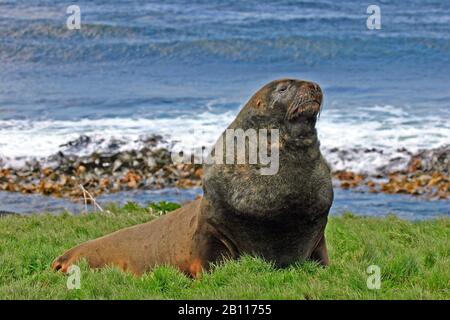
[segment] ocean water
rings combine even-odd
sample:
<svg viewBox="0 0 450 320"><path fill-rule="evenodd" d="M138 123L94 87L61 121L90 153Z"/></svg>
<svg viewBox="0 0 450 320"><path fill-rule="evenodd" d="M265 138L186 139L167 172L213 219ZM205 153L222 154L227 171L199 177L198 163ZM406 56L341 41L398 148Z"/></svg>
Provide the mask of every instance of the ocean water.
<svg viewBox="0 0 450 320"><path fill-rule="evenodd" d="M381 30L368 30L366 25L368 1L296 1L290 0L270 1L248 0L239 1L205 0L147 1L76 1L81 10L81 30L68 30L66 24L68 4L49 0L0 1L0 165L5 166L22 166L27 159L36 158L41 160L61 150L70 154L62 145L83 135L89 135L95 143L87 149L72 151L80 154L100 150L113 138L125 141L124 149L139 148L138 137L160 133L169 141L188 146L212 143L227 126L250 96L261 86L273 79L290 77L317 81L324 90L325 101L318 127L322 151L334 169L349 169L361 172L375 173L392 159L400 158L399 165L405 165L406 153L450 144L450 2L445 0L423 1L378 1L381 11ZM346 156L337 156L341 150Z"/></svg>
<svg viewBox="0 0 450 320"><path fill-rule="evenodd" d="M450 217L449 200L441 201L426 200L405 195L394 195L363 193L340 189L335 189L335 198L329 215L337 216L349 212L362 216L383 217L390 215L395 215L403 219L414 220L435 219L441 217ZM0 201L2 205L0 209L24 215L47 212L57 214L66 211L76 214L86 212L94 212L93 206L86 207L81 199L77 202L40 195L25 195L7 192L0 192ZM184 189L167 188L160 190L146 190L128 191L111 194L105 194L97 198L98 203L104 208L110 203L123 205L130 201L146 206L153 202L168 201L183 204L193 200L203 192L200 188Z"/></svg>

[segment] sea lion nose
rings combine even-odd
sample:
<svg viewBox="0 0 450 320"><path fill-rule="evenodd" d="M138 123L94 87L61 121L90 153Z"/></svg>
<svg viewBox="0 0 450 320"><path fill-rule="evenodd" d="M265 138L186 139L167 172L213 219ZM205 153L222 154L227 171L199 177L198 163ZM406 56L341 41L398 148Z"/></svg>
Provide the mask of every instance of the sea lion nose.
<svg viewBox="0 0 450 320"><path fill-rule="evenodd" d="M310 90L316 95L321 97L322 95L322 91L320 87L317 83L311 82L310 81L309 86Z"/></svg>
<svg viewBox="0 0 450 320"><path fill-rule="evenodd" d="M318 84L313 82L309 82L309 87L310 85L311 90L318 91L320 88Z"/></svg>
<svg viewBox="0 0 450 320"><path fill-rule="evenodd" d="M297 92L290 105L287 112L287 118L291 120L295 119L299 117L308 118L316 117L320 113L322 102L322 91L319 85L316 83L308 81L303 81L299 80L297 87Z"/></svg>
<svg viewBox="0 0 450 320"><path fill-rule="evenodd" d="M308 82L307 85L308 94L311 100L317 101L320 105L322 102L322 98L323 96L322 91L320 87L317 83L313 82Z"/></svg>

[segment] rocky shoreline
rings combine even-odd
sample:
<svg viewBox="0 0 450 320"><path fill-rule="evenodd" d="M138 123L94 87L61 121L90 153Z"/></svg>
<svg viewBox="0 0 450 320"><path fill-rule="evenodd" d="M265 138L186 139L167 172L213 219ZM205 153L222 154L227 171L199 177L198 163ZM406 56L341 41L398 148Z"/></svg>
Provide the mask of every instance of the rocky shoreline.
<svg viewBox="0 0 450 320"><path fill-rule="evenodd" d="M364 189L372 193L377 193L381 192L389 194L409 194L415 196L421 196L428 199L446 199L450 197L450 146L429 150L425 150L411 156L406 168L399 170L387 171L377 175L365 175L347 171L342 171L334 172L333 176L340 181L340 187L347 189L351 189L365 187Z"/></svg>
<svg viewBox="0 0 450 320"><path fill-rule="evenodd" d="M176 187L185 188L199 186L201 182L202 171L200 165L194 165L184 164L174 165L171 160L170 152L167 148L159 146L163 138L157 135L146 139L144 146L140 150L122 151L116 151L108 153L93 153L87 156L67 155L61 152L49 158L44 166L40 161L28 162L19 169L7 168L0 168L0 191L5 191L27 193L38 193L51 196L78 199L84 195L80 184L94 197L104 193L111 193L128 190L143 189L160 189L170 187ZM81 138L72 144L82 143Z"/></svg>
<svg viewBox="0 0 450 320"><path fill-rule="evenodd" d="M49 158L44 164L38 161L28 161L24 166L14 169L0 166L0 191L5 191L27 193L35 193L78 200L83 197L83 191L80 184L95 197L101 194L137 189L152 190L172 187L187 188L200 186L203 173L201 165L181 164L172 164L170 150L160 143L164 140L159 136L148 137L139 150L119 151L112 148L111 152L94 153L84 156L68 155L61 152ZM407 194L432 199L446 199L450 197L450 146L424 151L412 155L406 168L399 170L391 170L387 169L376 175L361 174L349 171L338 171L332 173L337 185L345 189L356 189L366 192L376 193L381 192L391 194ZM87 143L86 138L81 137L78 141L73 141L69 147L73 147L79 144Z"/></svg>

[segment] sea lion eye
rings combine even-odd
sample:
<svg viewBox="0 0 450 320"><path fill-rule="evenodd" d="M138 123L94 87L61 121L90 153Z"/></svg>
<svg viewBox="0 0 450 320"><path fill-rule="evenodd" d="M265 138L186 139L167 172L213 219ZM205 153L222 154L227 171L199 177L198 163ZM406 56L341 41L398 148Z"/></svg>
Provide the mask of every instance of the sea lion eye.
<svg viewBox="0 0 450 320"><path fill-rule="evenodd" d="M289 86L286 85L282 86L279 90L280 94L281 93L285 92L288 88L288 87Z"/></svg>

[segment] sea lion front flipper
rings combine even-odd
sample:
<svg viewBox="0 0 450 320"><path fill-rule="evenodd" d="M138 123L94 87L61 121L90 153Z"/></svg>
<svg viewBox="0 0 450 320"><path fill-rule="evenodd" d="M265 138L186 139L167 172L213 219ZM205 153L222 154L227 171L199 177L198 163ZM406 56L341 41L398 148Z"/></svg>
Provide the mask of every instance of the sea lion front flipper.
<svg viewBox="0 0 450 320"><path fill-rule="evenodd" d="M199 227L193 237L192 246L191 250L194 258L189 268L189 274L194 278L198 278L203 271L207 271L210 269L211 265L228 259L234 259L238 257L237 251L229 240L214 227L204 221Z"/></svg>
<svg viewBox="0 0 450 320"><path fill-rule="evenodd" d="M318 243L316 247L313 251L310 258L311 260L315 261L324 266L328 266L329 262L328 254L326 245L325 236L323 235Z"/></svg>

